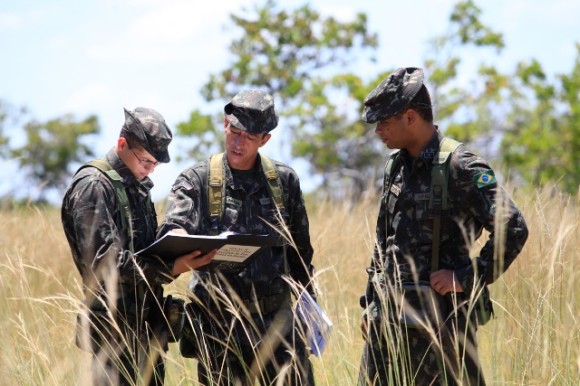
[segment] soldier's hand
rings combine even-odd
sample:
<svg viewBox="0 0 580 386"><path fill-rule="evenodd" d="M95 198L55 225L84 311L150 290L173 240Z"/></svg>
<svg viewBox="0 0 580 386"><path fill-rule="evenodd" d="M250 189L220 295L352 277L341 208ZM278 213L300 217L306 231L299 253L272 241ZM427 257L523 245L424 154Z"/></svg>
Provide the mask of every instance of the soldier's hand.
<svg viewBox="0 0 580 386"><path fill-rule="evenodd" d="M172 272L174 276L196 269L205 265L209 263L217 253L217 249L215 249L204 255L202 255L201 251L197 250L188 254L180 256L175 260L173 270Z"/></svg>
<svg viewBox="0 0 580 386"><path fill-rule="evenodd" d="M461 285L455 276L454 271L450 270L443 269L431 273L430 278L430 284L433 289L441 295L445 295L450 292L462 292L464 291Z"/></svg>

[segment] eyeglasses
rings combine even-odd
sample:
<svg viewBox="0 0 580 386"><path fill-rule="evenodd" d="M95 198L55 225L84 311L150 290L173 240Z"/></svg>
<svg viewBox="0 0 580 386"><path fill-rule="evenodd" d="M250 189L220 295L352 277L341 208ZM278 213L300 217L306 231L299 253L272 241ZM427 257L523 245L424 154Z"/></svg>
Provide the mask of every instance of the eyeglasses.
<svg viewBox="0 0 580 386"><path fill-rule="evenodd" d="M159 162L157 161L152 161L148 159L142 158L140 158L132 149L131 151L135 157L138 161L140 165L146 168L155 167L159 165Z"/></svg>

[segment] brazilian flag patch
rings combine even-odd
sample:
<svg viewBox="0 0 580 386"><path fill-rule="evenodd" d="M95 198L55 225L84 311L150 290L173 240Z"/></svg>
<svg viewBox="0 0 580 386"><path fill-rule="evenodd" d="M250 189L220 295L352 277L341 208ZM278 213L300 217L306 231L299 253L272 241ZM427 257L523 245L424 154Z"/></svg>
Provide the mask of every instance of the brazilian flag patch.
<svg viewBox="0 0 580 386"><path fill-rule="evenodd" d="M482 172L475 175L474 180L478 188L482 188L496 183L496 179L494 174L492 170L487 170L489 171Z"/></svg>

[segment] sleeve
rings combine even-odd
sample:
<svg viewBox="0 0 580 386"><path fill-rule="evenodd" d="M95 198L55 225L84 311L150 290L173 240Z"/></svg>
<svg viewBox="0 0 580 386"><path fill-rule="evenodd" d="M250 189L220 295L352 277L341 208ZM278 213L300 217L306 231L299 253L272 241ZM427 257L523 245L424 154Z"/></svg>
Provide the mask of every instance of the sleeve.
<svg viewBox="0 0 580 386"><path fill-rule="evenodd" d="M117 202L114 189L106 177L96 175L83 177L77 182L68 201L68 209L71 213L76 242L76 246L85 274L92 273L97 281L101 281L110 276L110 270L114 268L121 270L126 266L124 249L128 242L123 232L119 229L120 217L118 206L109 204Z"/></svg>
<svg viewBox="0 0 580 386"><path fill-rule="evenodd" d="M202 221L203 218L202 213L204 206L202 202L205 196L202 191L204 185L202 181L203 176L198 173L194 173L193 169L188 169L179 175L172 187L168 199L166 211L164 219L158 230L157 236L160 237L173 229L182 229L191 234L203 234Z"/></svg>
<svg viewBox="0 0 580 386"><path fill-rule="evenodd" d="M129 241L125 230L121 228L121 215L115 190L110 181L105 177L99 174L82 178L77 184L74 190L73 199L69 200L71 210L73 214L73 222L80 256L85 273L92 273L96 282L102 282L111 277L111 272L114 268L119 275L118 280L127 282L144 280L149 283L164 284L173 280L172 271L173 265L150 259L143 259L136 256L127 248Z"/></svg>
<svg viewBox="0 0 580 386"><path fill-rule="evenodd" d="M287 210L289 214L289 228L296 248L288 248L287 253L288 264L293 278L302 284L316 300L316 295L312 280L314 272L314 267L312 264L313 253L313 248L311 244L309 230L309 221L298 176L292 171L288 176L288 189Z"/></svg>
<svg viewBox="0 0 580 386"><path fill-rule="evenodd" d="M504 272L508 269L523 248L528 236L528 230L523 215L507 192L498 184L493 170L485 160L465 150L454 153L451 163L452 179L455 183L456 195L459 205L467 215L472 217L476 225L481 226L489 232L489 236L481 250L474 265L455 271L458 279L467 293L473 287L475 277L481 278L485 284L491 284Z"/></svg>

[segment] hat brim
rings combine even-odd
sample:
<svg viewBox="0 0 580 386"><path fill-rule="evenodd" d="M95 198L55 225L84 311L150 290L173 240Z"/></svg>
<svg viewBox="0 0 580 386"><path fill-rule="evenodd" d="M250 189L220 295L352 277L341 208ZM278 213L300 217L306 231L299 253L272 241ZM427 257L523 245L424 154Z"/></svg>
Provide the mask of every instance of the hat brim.
<svg viewBox="0 0 580 386"><path fill-rule="evenodd" d="M247 131L247 129L238 119L235 115L231 114L228 114L225 116L231 125L241 130Z"/></svg>

